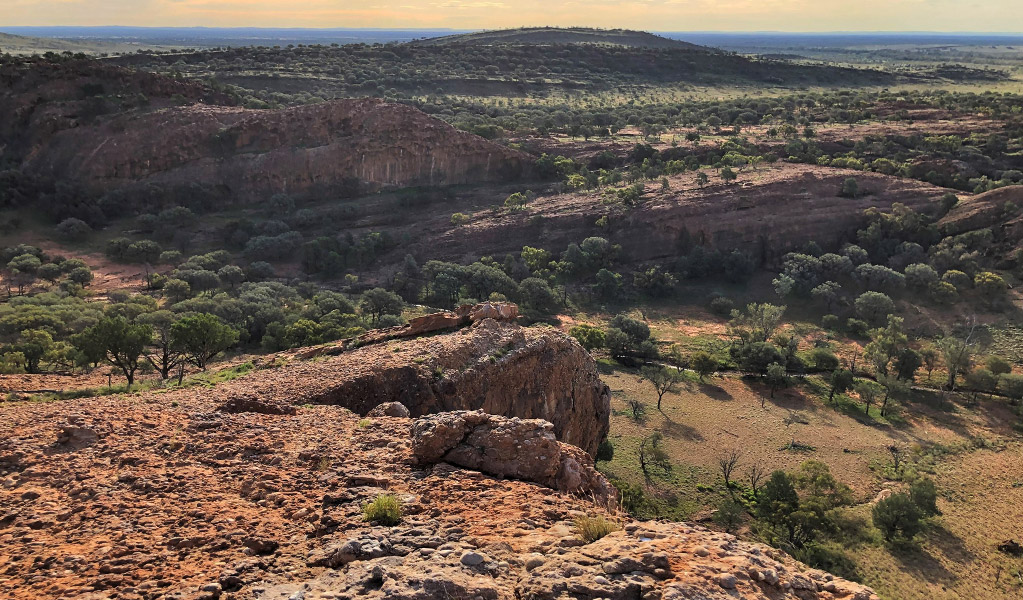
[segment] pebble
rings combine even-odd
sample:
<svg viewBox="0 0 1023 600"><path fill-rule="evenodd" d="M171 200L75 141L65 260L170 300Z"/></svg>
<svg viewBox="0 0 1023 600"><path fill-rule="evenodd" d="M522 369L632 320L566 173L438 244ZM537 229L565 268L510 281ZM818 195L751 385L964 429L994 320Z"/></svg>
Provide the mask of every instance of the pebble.
<svg viewBox="0 0 1023 600"><path fill-rule="evenodd" d="M472 551L466 551L461 556L460 561L462 565L473 567L482 564L487 559L482 554Z"/></svg>

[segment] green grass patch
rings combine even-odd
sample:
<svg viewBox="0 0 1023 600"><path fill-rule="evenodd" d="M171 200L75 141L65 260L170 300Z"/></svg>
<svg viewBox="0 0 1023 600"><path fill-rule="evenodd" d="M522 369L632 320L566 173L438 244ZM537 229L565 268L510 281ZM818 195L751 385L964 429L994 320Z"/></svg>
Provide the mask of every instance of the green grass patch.
<svg viewBox="0 0 1023 600"><path fill-rule="evenodd" d="M401 500L395 494L383 494L372 501L364 504L362 508L365 522L376 522L386 526L393 526L399 524L403 517L403 508Z"/></svg>

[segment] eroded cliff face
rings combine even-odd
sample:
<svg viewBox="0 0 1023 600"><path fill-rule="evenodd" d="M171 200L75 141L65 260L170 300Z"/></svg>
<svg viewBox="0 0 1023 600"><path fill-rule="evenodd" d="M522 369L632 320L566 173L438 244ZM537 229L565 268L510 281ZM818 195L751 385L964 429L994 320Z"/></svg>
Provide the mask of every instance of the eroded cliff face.
<svg viewBox="0 0 1023 600"><path fill-rule="evenodd" d="M593 358L570 337L550 327L523 327L486 318L471 326L442 335L375 343L320 360L294 360L258 377L247 377L223 385L220 394L226 397L252 397L271 405L329 404L342 406L363 416L382 402L401 402L415 416L455 410L482 410L489 414L550 421L558 439L593 454L609 430L610 390L600 379Z"/></svg>
<svg viewBox="0 0 1023 600"><path fill-rule="evenodd" d="M458 130L411 107L370 99L337 101L280 110L253 110L221 106L195 105L125 113L103 119L87 126L66 128L37 143L28 156L24 169L36 175L76 181L94 193L148 183L171 186L195 183L216 186L236 196L337 190L494 182L517 179L529 169L527 156Z"/></svg>

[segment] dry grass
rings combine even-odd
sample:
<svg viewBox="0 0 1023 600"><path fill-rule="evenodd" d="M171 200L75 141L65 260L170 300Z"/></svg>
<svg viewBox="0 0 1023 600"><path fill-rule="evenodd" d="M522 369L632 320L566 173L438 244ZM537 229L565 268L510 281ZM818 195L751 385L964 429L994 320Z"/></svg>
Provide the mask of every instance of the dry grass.
<svg viewBox="0 0 1023 600"><path fill-rule="evenodd" d="M656 395L651 384L629 370L614 368L603 377L613 391L611 437L616 447L614 459L601 469L630 483L646 486L648 493L669 493L690 503L684 514L691 518L707 514L725 492L716 460L724 453L737 448L742 456L736 479L743 483L746 470L755 463L767 470L794 468L807 459L824 460L838 479L850 485L864 515L869 519L869 502L887 483L883 474L891 461L886 446L901 445L938 484L943 513L918 541L919 548L891 548L864 542L844 549L856 563L860 580L877 589L883 599L1017 598L1023 589L1016 574L1023 571L1023 560L1010 558L996 551L994 546L1005 539L1023 537L1023 444L1014 440L1012 409L999 401L982 401L978 407L965 406L938 394L924 394L900 409L899 427L862 416L862 405L843 412L824 402L809 384L781 390L761 408L761 395L770 392L758 383L733 377L708 379L705 384L687 382L680 394L666 394L662 412L656 411ZM653 472L649 480L640 472L637 453L640 440L657 430L674 465L671 473ZM627 413L626 401L636 398L648 407L643 421L635 422ZM984 449L977 436L997 441L1002 451ZM783 449L793 440L811 450L797 451ZM947 453L925 451L929 447L948 448Z"/></svg>
<svg viewBox="0 0 1023 600"><path fill-rule="evenodd" d="M602 538L619 529L619 525L600 515L594 517L590 516L583 516L576 519L574 523L576 532L582 540L589 544Z"/></svg>

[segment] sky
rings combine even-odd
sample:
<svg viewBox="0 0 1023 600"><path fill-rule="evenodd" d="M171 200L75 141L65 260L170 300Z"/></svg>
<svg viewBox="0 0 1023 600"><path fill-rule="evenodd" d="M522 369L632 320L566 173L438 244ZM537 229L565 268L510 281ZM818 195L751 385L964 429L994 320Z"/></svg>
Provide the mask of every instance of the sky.
<svg viewBox="0 0 1023 600"><path fill-rule="evenodd" d="M535 25L604 27L667 31L888 31L1023 32L1023 5L1020 0L589 0L583 2L570 0L215 0L0 0L0 26L61 25L95 26L106 25L154 26L339 27L492 29Z"/></svg>

